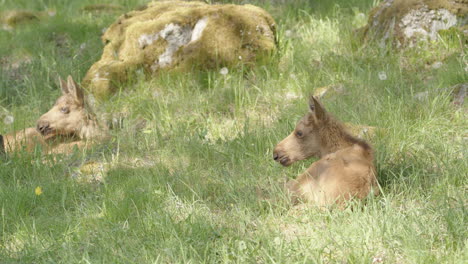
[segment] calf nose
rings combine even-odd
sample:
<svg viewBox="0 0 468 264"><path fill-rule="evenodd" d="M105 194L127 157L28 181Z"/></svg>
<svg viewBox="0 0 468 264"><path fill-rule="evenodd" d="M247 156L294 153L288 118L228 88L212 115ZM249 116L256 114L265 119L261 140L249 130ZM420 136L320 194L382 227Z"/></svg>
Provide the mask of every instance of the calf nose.
<svg viewBox="0 0 468 264"><path fill-rule="evenodd" d="M49 123L46 121L38 121L37 125L37 129L39 132L43 132L49 127Z"/></svg>

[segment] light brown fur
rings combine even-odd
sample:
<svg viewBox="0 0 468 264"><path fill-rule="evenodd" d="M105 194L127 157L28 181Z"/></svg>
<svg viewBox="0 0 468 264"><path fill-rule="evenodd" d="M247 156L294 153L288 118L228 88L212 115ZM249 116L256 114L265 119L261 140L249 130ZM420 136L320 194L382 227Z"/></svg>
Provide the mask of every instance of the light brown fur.
<svg viewBox="0 0 468 264"><path fill-rule="evenodd" d="M73 80L70 75L66 82L60 79L60 83L62 94L57 100L54 106L38 120L36 128L28 128L9 134L3 136L4 151L8 153L17 151L23 149L29 152L33 151L40 146L47 153L71 153L76 147L81 148L86 148L90 146L95 142L104 140L108 138L108 132L106 126L101 126L95 116L86 104L81 88Z"/></svg>
<svg viewBox="0 0 468 264"><path fill-rule="evenodd" d="M376 172L373 162L373 152L369 144L348 134L343 125L329 114L325 110L315 98L311 97L309 104L310 112L298 122L294 131L274 148L274 159L284 166L288 166L297 161L313 157L321 158L312 164L307 170L296 179L286 183L286 187L293 197L294 201L301 200L320 206L325 206L335 204L342 204L353 197L363 199L371 193L378 194L378 185L376 177Z"/></svg>
<svg viewBox="0 0 468 264"><path fill-rule="evenodd" d="M96 117L87 104L84 98L83 90L78 85L72 78L71 76L68 76L67 83L60 79L62 92L62 96L58 98L54 106L46 113L41 116L37 123L37 129L42 135L46 136L57 135L68 136L72 135L76 136L82 140L99 140L108 138L108 132L106 127L100 125Z"/></svg>
<svg viewBox="0 0 468 264"><path fill-rule="evenodd" d="M15 152L20 150L24 148L25 151L29 152L33 152L36 146L40 145L41 146L47 146L46 141L44 137L34 128L26 128L23 130L18 131L9 134L3 135L3 141L4 151L8 153L11 152Z"/></svg>
<svg viewBox="0 0 468 264"><path fill-rule="evenodd" d="M52 153L56 154L63 153L71 153L74 147L82 147L83 145L80 140L75 137L56 137L52 136L46 137L42 135L38 132L36 128L26 128L9 134L3 135L3 145L4 149L0 151L5 151L3 152L10 153L17 152L23 150L30 153L34 152L36 149L41 148L44 153Z"/></svg>

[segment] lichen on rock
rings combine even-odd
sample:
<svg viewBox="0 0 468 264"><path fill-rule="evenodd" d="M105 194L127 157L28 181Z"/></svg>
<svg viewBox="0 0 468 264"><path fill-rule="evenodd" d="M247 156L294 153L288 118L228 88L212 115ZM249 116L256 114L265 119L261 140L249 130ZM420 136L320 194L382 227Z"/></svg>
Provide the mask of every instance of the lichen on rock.
<svg viewBox="0 0 468 264"><path fill-rule="evenodd" d="M212 69L224 67L232 68L241 65L253 65L269 57L276 49L275 21L267 12L260 8L252 5L211 5L200 2L168 1L151 2L143 9L132 11L123 15L107 29L102 38L105 45L101 59L90 68L83 81L83 85L98 97L102 98L112 93L115 88L115 83L127 80L129 74L140 68L148 75L156 74L161 70L186 71L194 68L203 69Z"/></svg>
<svg viewBox="0 0 468 264"><path fill-rule="evenodd" d="M407 46L412 46L420 41L436 41L438 38L438 31L445 30L455 27L461 28L461 33L468 23L468 0L386 0L371 11L367 25L360 30L366 40L373 39L379 41L382 46L388 43L394 44L398 47Z"/></svg>

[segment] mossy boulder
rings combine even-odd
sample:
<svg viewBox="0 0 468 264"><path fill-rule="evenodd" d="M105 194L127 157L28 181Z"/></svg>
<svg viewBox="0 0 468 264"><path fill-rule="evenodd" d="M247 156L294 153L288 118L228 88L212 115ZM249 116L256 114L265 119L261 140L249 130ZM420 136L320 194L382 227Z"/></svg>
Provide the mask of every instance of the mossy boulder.
<svg viewBox="0 0 468 264"><path fill-rule="evenodd" d="M212 69L224 67L237 67L241 65L251 66L270 57L276 49L275 34L275 23L273 19L264 9L251 5L212 5L201 2L167 1L151 2L144 8L127 13L123 15L107 29L102 38L105 45L101 59L90 68L83 80L83 85L99 98L105 97L114 91L116 83L126 81L129 75L137 70L150 76L166 70L177 71L187 71L193 69Z"/></svg>
<svg viewBox="0 0 468 264"><path fill-rule="evenodd" d="M1 12L0 17L0 21L2 25L2 28L8 30L13 28L20 24L32 22L37 21L39 20L39 16L35 12L23 10L13 10L9 11Z"/></svg>
<svg viewBox="0 0 468 264"><path fill-rule="evenodd" d="M390 42L398 47L412 46L419 41L436 41L438 38L439 31L446 30L456 27L461 34L467 34L466 26L468 23L468 0L385 0L370 12L368 23L361 31L366 41L371 39L380 41L381 45L385 45Z"/></svg>
<svg viewBox="0 0 468 264"><path fill-rule="evenodd" d="M82 8L82 11L89 12L94 12L98 13L103 12L114 12L121 11L125 8L123 6L114 4L90 4L92 5L87 5Z"/></svg>
<svg viewBox="0 0 468 264"><path fill-rule="evenodd" d="M48 17L51 16L55 16L56 12L53 10L40 11L18 10L8 10L6 11L0 12L0 25L2 29L7 30L12 30L19 25L33 23Z"/></svg>

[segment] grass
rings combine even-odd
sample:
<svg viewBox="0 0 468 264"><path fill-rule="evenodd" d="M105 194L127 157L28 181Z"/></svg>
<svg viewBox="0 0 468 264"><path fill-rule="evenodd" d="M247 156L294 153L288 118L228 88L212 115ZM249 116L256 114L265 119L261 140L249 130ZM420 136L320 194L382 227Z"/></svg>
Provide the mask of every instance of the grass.
<svg viewBox="0 0 468 264"><path fill-rule="evenodd" d="M278 24L280 48L278 61L252 70L231 69L225 77L217 71L180 74L163 73L148 82L137 76L110 99L97 107L97 112L127 112L127 126L113 132L113 141L92 151L60 157L45 164L41 155L23 153L0 160L0 263L367 263L462 263L468 260L466 219L467 191L467 129L466 106L453 107L449 87L468 81L466 49L456 38L446 37L440 42L401 51L379 47L371 43L363 46L353 36L352 30L366 23L365 16L376 1L251 1L271 12ZM339 84L345 86L345 93L323 100L328 110L343 121L380 127L385 130L373 138L379 179L383 194L364 203L355 202L352 209L326 211L291 207L282 190L283 179L295 177L311 164L311 159L283 169L271 159L274 146L291 131L299 117L305 114L307 97L318 87ZM99 37L102 30L115 20L118 14L89 15L79 9L92 1L57 1L2 0L2 9L56 10L56 15L36 24L26 25L12 31L0 31L0 57L16 60L26 57L31 60L14 71L0 67L0 105L16 117L13 124L0 126L0 134L34 125L37 118L51 106L60 93L56 83L57 76L71 75L80 81L92 63L98 60L102 47ZM80 165L88 162L110 163L102 183L77 180L74 173ZM137 0L114 0L129 10L145 2ZM132 121L146 119L147 126L141 133L132 130ZM418 101L414 94L427 91L427 98ZM34 189L40 185L44 194L37 196ZM435 69L429 65L441 61L442 67ZM386 81L378 78L382 71L387 75Z"/></svg>

